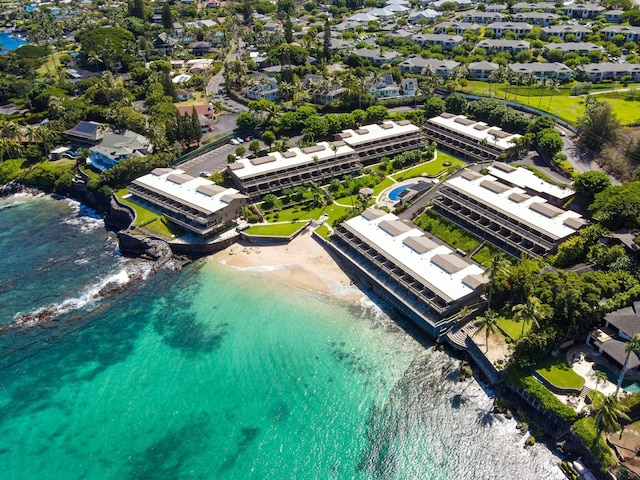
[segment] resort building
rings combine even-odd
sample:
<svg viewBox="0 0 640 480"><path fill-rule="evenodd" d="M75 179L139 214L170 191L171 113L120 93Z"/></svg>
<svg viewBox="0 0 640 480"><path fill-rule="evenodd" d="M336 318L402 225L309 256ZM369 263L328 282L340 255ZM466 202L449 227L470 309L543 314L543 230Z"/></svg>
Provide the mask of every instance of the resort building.
<svg viewBox="0 0 640 480"><path fill-rule="evenodd" d="M604 319L605 325L590 332L587 338L587 344L591 345L595 348L618 369L621 369L625 362L627 357L625 348L628 341L636 334L640 334L640 301L635 301L632 306L626 307L606 314ZM640 358L634 351L629 355L627 365L629 371L637 370L640 365Z"/></svg>
<svg viewBox="0 0 640 480"><path fill-rule="evenodd" d="M292 148L283 153L279 152L272 152L268 156L252 159L241 159L227 166L227 171L235 187L255 201L267 194L279 192L287 188L291 188L315 181L325 183L334 178L357 172L363 167L355 150L344 142L321 142L306 148Z"/></svg>
<svg viewBox="0 0 640 480"><path fill-rule="evenodd" d="M463 22L475 23L482 24L488 24L490 23L504 21L505 15L499 12L471 10L472 11L462 12L462 18Z"/></svg>
<svg viewBox="0 0 640 480"><path fill-rule="evenodd" d="M411 56L404 61L399 63L398 65L402 72L405 73L424 74L428 71L431 70L441 77L447 78L452 74L455 69L459 68L461 64L453 60L439 59L428 59L418 56Z"/></svg>
<svg viewBox="0 0 640 480"><path fill-rule="evenodd" d="M623 35L627 42L636 42L640 41L640 26L615 25L611 25L602 29L600 32L601 34L606 35L607 40L612 40L617 35Z"/></svg>
<svg viewBox="0 0 640 480"><path fill-rule="evenodd" d="M607 9L597 3L587 3L581 4L577 3L573 3L566 6L559 7L566 15L572 18L580 19L595 18Z"/></svg>
<svg viewBox="0 0 640 480"><path fill-rule="evenodd" d="M423 128L427 137L442 146L466 158L477 161L495 160L515 145L515 141L520 135L506 132L497 127L492 127L485 123L470 119L463 115L457 115L446 112L439 116L428 119Z"/></svg>
<svg viewBox="0 0 640 480"><path fill-rule="evenodd" d="M450 50L464 42L464 38L460 35L438 34L430 34L419 34L414 36L413 39L414 43L421 46L440 46L446 50Z"/></svg>
<svg viewBox="0 0 640 480"><path fill-rule="evenodd" d="M593 51L601 51L603 47L600 47L592 43L588 42L568 42L564 43L551 43L544 45L544 49L548 51L554 50L558 50L564 54L572 52L576 52L579 55L583 55Z"/></svg>
<svg viewBox="0 0 640 480"><path fill-rule="evenodd" d="M528 11L533 11L554 12L557 8L556 3L552 2L542 2L534 3L520 2L515 4L510 8L513 13Z"/></svg>
<svg viewBox="0 0 640 480"><path fill-rule="evenodd" d="M499 65L495 63L484 61L478 62L473 62L468 65L468 78L473 80L488 81L492 73L499 69Z"/></svg>
<svg viewBox="0 0 640 480"><path fill-rule="evenodd" d="M106 133L100 144L89 147L92 153L87 159L87 163L102 171L108 170L121 161L133 157L142 157L152 153L153 147L149 139L128 129L120 133Z"/></svg>
<svg viewBox="0 0 640 480"><path fill-rule="evenodd" d="M357 269L361 271L377 292L429 334L436 336L447 324L438 320L458 310L463 304L470 303L481 295L488 280L481 267L456 253L449 247L422 231L410 222L402 221L393 214L370 208L361 215L343 222L335 231L334 240L330 245Z"/></svg>
<svg viewBox="0 0 640 480"><path fill-rule="evenodd" d="M542 187L534 185L533 188L522 188L506 182L499 177L490 174L484 175L472 170L466 169L459 175L444 181L433 200L435 211L452 221L492 243L506 252L516 257L523 253L538 257L554 250L558 244L577 232L586 222L580 214L554 206L541 196L531 194L535 187L542 191ZM495 169L505 171L513 167L503 164L494 164ZM514 177L528 185L529 180L518 172Z"/></svg>
<svg viewBox="0 0 640 480"><path fill-rule="evenodd" d="M542 26L547 26L556 21L560 18L558 14L553 13L530 11L532 12L523 12L513 15L513 20L517 22L527 22L533 25Z"/></svg>
<svg viewBox="0 0 640 480"><path fill-rule="evenodd" d="M190 176L180 169L162 168L157 168L150 173L135 180L127 187L135 199L141 202L161 211L167 219L191 232L201 236L211 235L230 227L237 216L238 210L247 204L247 197L241 194L235 189L222 187L204 178Z"/></svg>
<svg viewBox="0 0 640 480"><path fill-rule="evenodd" d="M355 130L351 129L344 130L335 136L337 140L342 141L356 152L362 165L368 165L378 162L384 157L392 157L406 151L424 148L428 142L422 130L407 120L400 121L386 121L380 124L372 124L361 127Z"/></svg>
<svg viewBox="0 0 640 480"><path fill-rule="evenodd" d="M522 51L530 49L530 42L523 40L502 40L486 39L482 40L476 44L476 48L483 48L489 51L506 51L511 53L516 54Z"/></svg>
<svg viewBox="0 0 640 480"><path fill-rule="evenodd" d="M520 37L524 36L528 34L533 30L533 26L527 23L523 22L494 22L489 24L488 24L486 28L492 30L494 33L495 38L500 39L507 32L513 32L516 37Z"/></svg>
<svg viewBox="0 0 640 480"><path fill-rule="evenodd" d="M508 65L508 68L514 72L520 74L528 75L543 79L548 78L555 78L564 81L570 80L573 76L573 70L562 63L557 62L549 63L543 63L534 62L530 63L512 63Z"/></svg>
<svg viewBox="0 0 640 480"><path fill-rule="evenodd" d="M552 37L557 37L564 40L567 35L573 35L577 41L582 41L586 35L590 34L591 30L584 26L577 24L564 24L560 25L554 25L543 27L541 32L541 36L544 41Z"/></svg>

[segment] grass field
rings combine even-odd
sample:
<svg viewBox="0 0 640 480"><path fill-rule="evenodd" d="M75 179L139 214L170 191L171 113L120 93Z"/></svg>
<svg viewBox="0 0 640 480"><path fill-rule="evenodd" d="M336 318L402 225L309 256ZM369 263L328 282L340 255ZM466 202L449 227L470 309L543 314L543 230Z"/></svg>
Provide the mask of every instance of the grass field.
<svg viewBox="0 0 640 480"><path fill-rule="evenodd" d="M555 386L562 388L566 388L581 389L584 384L584 379L569 367L564 358L562 356L557 358L553 357L550 357L541 362L536 370L536 372L542 376Z"/></svg>
<svg viewBox="0 0 640 480"><path fill-rule="evenodd" d="M144 207L143 206L124 197L128 192L126 188L116 191L116 195L120 201L134 209L136 213L136 227L139 227L151 234L169 238L180 233L182 233L176 229L175 231L167 225L166 220L163 222L163 216Z"/></svg>
<svg viewBox="0 0 640 480"><path fill-rule="evenodd" d="M438 175L451 166L458 167L466 164L466 162L438 150L437 159L423 163L403 172L390 175L396 180L400 181L419 176L425 174L433 177ZM447 162L450 165L442 165Z"/></svg>
<svg viewBox="0 0 640 480"><path fill-rule="evenodd" d="M315 229L315 232L322 237L326 239L330 234L330 232L329 228L325 225L321 225Z"/></svg>
<svg viewBox="0 0 640 480"><path fill-rule="evenodd" d="M501 253L501 250L495 247L490 244L486 244L476 252L472 257L472 259L487 269L491 265L493 258Z"/></svg>
<svg viewBox="0 0 640 480"><path fill-rule="evenodd" d="M498 322L499 326L508 336L517 341L522 335L523 323L515 320L501 316ZM524 334L526 334L532 327L530 323L526 323L524 327Z"/></svg>
<svg viewBox="0 0 640 480"><path fill-rule="evenodd" d="M374 197L378 195L387 188L393 185L394 183L393 179L389 177L386 178L380 183L374 187L374 191L373 195Z"/></svg>
<svg viewBox="0 0 640 480"><path fill-rule="evenodd" d="M254 225L245 230L244 233L252 235L279 236L288 237L302 228L308 222L294 222L292 223L283 223L264 225Z"/></svg>
<svg viewBox="0 0 640 480"><path fill-rule="evenodd" d="M318 219L321 215L325 214L329 216L328 223L332 223L332 221L346 214L349 208L333 204L328 206L309 209L305 206L298 206L288 209L284 209L279 212L271 213L264 218L269 222L288 222L313 219L313 220Z"/></svg>
<svg viewBox="0 0 640 480"><path fill-rule="evenodd" d="M564 86L552 94L548 89L531 88L510 86L507 92L505 84L497 86L493 84L490 91L488 83L484 82L470 81L463 91L465 93L498 98L512 101L533 107L552 114L572 124L576 123L579 116L584 115L586 96L571 96L571 86ZM640 101L633 100L629 101L622 98L614 98L620 95L616 93L611 96L604 93L596 95L598 99L612 104L614 110L622 124L628 124L640 119ZM591 92L596 94L598 90L611 89L621 89L621 85L610 85L600 85Z"/></svg>

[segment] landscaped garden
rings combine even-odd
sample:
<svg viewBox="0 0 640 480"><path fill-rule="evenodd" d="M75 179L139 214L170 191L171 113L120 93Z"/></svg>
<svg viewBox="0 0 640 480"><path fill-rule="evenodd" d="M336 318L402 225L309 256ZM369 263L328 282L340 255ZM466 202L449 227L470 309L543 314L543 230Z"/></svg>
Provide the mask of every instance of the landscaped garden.
<svg viewBox="0 0 640 480"><path fill-rule="evenodd" d="M419 176L424 175L432 177L436 177L449 168L457 168L466 165L465 161L438 150L436 159L425 162L405 171L391 175L396 181L400 181Z"/></svg>
<svg viewBox="0 0 640 480"><path fill-rule="evenodd" d="M465 252L470 252L480 244L480 240L468 232L442 217L432 210L428 210L413 221L417 226L439 238L454 248L459 249Z"/></svg>
<svg viewBox="0 0 640 480"><path fill-rule="evenodd" d="M307 224L309 222L302 221L298 222L284 223L279 223L264 225L254 225L245 230L244 233L252 235L274 236L289 237Z"/></svg>
<svg viewBox="0 0 640 480"><path fill-rule="evenodd" d="M578 390L582 388L585 382L584 378L576 373L567 363L563 357L549 357L538 363L536 372L552 384L560 388L569 388Z"/></svg>
<svg viewBox="0 0 640 480"><path fill-rule="evenodd" d="M123 198L128 194L128 190L125 188L116 191L116 195L120 202L133 208L136 213L136 222L135 227L145 230L151 234L169 238L183 233L179 228L169 224L164 216L146 208L139 204L127 198Z"/></svg>
<svg viewBox="0 0 640 480"><path fill-rule="evenodd" d="M502 331L508 335L513 341L517 341L523 334L523 322L516 321L512 318L504 316L500 316L498 320L498 325ZM532 327L531 323L524 323L524 334L528 333Z"/></svg>

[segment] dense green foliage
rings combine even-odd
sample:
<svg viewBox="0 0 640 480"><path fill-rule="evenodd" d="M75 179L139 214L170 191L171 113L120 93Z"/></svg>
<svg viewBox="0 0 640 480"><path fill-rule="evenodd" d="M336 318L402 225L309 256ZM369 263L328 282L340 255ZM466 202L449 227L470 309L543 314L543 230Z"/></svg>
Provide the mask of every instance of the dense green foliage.
<svg viewBox="0 0 640 480"><path fill-rule="evenodd" d="M636 181L617 186L612 186L596 194L594 202L590 205L589 209L593 214L595 218L601 221L604 226L612 230L616 230L622 228L636 228L640 227L640 181Z"/></svg>
<svg viewBox="0 0 640 480"><path fill-rule="evenodd" d="M508 368L508 378L511 384L533 399L538 401L542 410L551 414L555 415L562 420L567 422L571 422L576 419L577 415L573 408L568 406L563 403L530 374L526 371L513 368Z"/></svg>
<svg viewBox="0 0 640 480"><path fill-rule="evenodd" d="M574 422L572 426L573 431L584 441L586 446L591 449L591 450L598 459L600 461L602 470L605 470L616 464L608 446L603 438L598 439L599 446L596 442L596 432L595 421L593 417L585 417Z"/></svg>

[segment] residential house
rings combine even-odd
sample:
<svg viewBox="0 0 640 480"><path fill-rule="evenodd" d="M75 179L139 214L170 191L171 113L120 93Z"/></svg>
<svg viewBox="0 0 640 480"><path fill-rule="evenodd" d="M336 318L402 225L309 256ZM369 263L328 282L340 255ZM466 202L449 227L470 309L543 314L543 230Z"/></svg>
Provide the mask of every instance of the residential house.
<svg viewBox="0 0 640 480"><path fill-rule="evenodd" d="M382 8L373 8L367 12L369 15L373 15L379 19L377 20L387 20L393 17L396 13L395 11L391 10L386 7Z"/></svg>
<svg viewBox="0 0 640 480"><path fill-rule="evenodd" d="M373 96L377 98L395 98L400 95L400 91L399 87L390 74L387 74L382 76L381 80L370 88L369 93Z"/></svg>
<svg viewBox="0 0 640 480"><path fill-rule="evenodd" d="M401 56L398 52L392 51L384 51L380 49L372 50L364 48L360 48L352 51L357 55L366 60L370 61L372 65L376 66L380 66L386 63L391 63L397 59Z"/></svg>
<svg viewBox="0 0 640 480"><path fill-rule="evenodd" d="M186 66L190 72L196 74L205 72L209 68L210 68L213 63L213 59L193 59L186 62Z"/></svg>
<svg viewBox="0 0 640 480"><path fill-rule="evenodd" d="M166 32L162 32L156 36L156 37L153 41L153 49L160 52L167 53L171 53L179 41L169 36Z"/></svg>
<svg viewBox="0 0 640 480"><path fill-rule="evenodd" d="M173 25L173 31L177 36L182 37L184 33L184 27L181 23L177 22L174 22Z"/></svg>
<svg viewBox="0 0 640 480"><path fill-rule="evenodd" d="M527 22L537 26L547 26L556 21L561 17L555 13L539 12L533 11L535 12L523 12L513 15L513 21L520 22Z"/></svg>
<svg viewBox="0 0 640 480"><path fill-rule="evenodd" d="M413 56L398 64L399 67L403 73L423 74L423 70L433 70L438 75L447 79L456 68L460 67L461 63L451 60L425 59L419 56Z"/></svg>
<svg viewBox="0 0 640 480"><path fill-rule="evenodd" d="M363 25L368 25L369 22L373 21L377 21L381 20L378 17L367 12L361 12L352 15L345 20L351 23Z"/></svg>
<svg viewBox="0 0 640 480"><path fill-rule="evenodd" d="M312 91L315 103L323 105L329 104L337 102L348 92L348 88L341 87L338 85L330 85L325 89L321 89L317 91Z"/></svg>
<svg viewBox="0 0 640 480"><path fill-rule="evenodd" d="M80 146L91 146L100 143L105 136L107 128L105 124L91 121L80 121L76 126L63 132L71 143Z"/></svg>
<svg viewBox="0 0 640 480"><path fill-rule="evenodd" d="M120 133L109 133L105 134L101 142L90 147L92 153L87 159L87 163L102 171L108 170L121 161L133 157L142 157L151 153L153 149L152 145L149 139L128 129Z"/></svg>
<svg viewBox="0 0 640 480"><path fill-rule="evenodd" d="M606 35L607 40L612 40L615 36L619 34L625 36L626 42L640 42L640 26L614 25L603 28L600 32L601 34Z"/></svg>
<svg viewBox="0 0 640 480"><path fill-rule="evenodd" d="M462 22L452 21L445 21L437 24L432 27L433 31L438 34L459 35L463 35L467 31L471 31L475 33L480 31L481 25L473 23Z"/></svg>
<svg viewBox="0 0 640 480"><path fill-rule="evenodd" d="M624 78L634 82L640 81L640 64L617 63L611 62L602 62L583 65L576 67L579 78L585 79L595 83L600 83L605 80L616 81L620 81Z"/></svg>
<svg viewBox="0 0 640 480"><path fill-rule="evenodd" d="M486 12L501 12L508 9L508 6L505 4L486 4L485 8Z"/></svg>
<svg viewBox="0 0 640 480"><path fill-rule="evenodd" d="M586 3L582 4L578 3L572 3L561 7L559 9L565 12L566 15L572 18L578 19L582 19L595 18L607 9L597 3Z"/></svg>
<svg viewBox="0 0 640 480"><path fill-rule="evenodd" d="M429 45L431 46L435 45L439 45L446 50L450 50L464 42L464 38L459 35L437 34L419 34L415 35L413 39L415 43L421 46Z"/></svg>
<svg viewBox="0 0 640 480"><path fill-rule="evenodd" d="M593 346L601 353L603 357L609 360L621 371L623 365L627 365L628 371L637 372L640 365L640 357L637 353L632 351L628 354L626 350L627 342L635 335L640 333L640 302L636 301L631 305L606 314L604 318L604 326L598 328L589 333L586 343Z"/></svg>
<svg viewBox="0 0 640 480"><path fill-rule="evenodd" d="M532 63L515 63L509 64L507 68L516 73L534 76L538 78L555 78L562 81L566 81L571 80L574 72L570 68L563 64L558 62L548 63L540 63L534 62Z"/></svg>
<svg viewBox="0 0 640 480"><path fill-rule="evenodd" d="M196 93L192 90L186 89L176 89L176 98L179 102L188 100L194 97Z"/></svg>
<svg viewBox="0 0 640 480"><path fill-rule="evenodd" d="M551 37L557 37L564 40L568 34L574 35L577 41L583 40L585 36L591 33L590 29L584 26L577 24L565 24L561 25L555 25L544 27L542 29L542 39L546 40Z"/></svg>
<svg viewBox="0 0 640 480"><path fill-rule="evenodd" d="M530 42L525 40L507 40L485 39L487 40L482 40L476 44L476 48L483 48L489 51L506 51L515 55L516 54L522 51L530 49Z"/></svg>
<svg viewBox="0 0 640 480"><path fill-rule="evenodd" d="M430 9L426 9L415 12L409 13L409 21L414 24L419 22L419 21L423 20L429 23L434 23L438 19L442 17L442 12Z"/></svg>
<svg viewBox="0 0 640 480"><path fill-rule="evenodd" d="M548 13L557 11L557 4L553 2L537 2L532 3L524 2L520 2L514 4L511 8L511 12L515 13L527 11L542 11Z"/></svg>
<svg viewBox="0 0 640 480"><path fill-rule="evenodd" d="M622 21L622 14L625 12L622 10L615 9L613 10L609 10L605 12L604 13L605 20L609 23L621 23Z"/></svg>
<svg viewBox="0 0 640 480"><path fill-rule="evenodd" d="M467 78L474 80L484 81L488 81L491 74L499 68L499 65L495 63L484 61L478 62L473 62L469 64L467 68L468 72Z"/></svg>
<svg viewBox="0 0 640 480"><path fill-rule="evenodd" d="M471 10L472 11L462 12L462 21L486 25L491 23L496 22L504 21L505 15L498 12Z"/></svg>
<svg viewBox="0 0 640 480"><path fill-rule="evenodd" d="M418 82L416 78L402 78L400 86L401 91L401 95L406 97L407 96L411 97L417 95L419 91Z"/></svg>
<svg viewBox="0 0 640 480"><path fill-rule="evenodd" d="M492 30L494 33L495 38L499 39L508 31L513 32L517 38L522 37L527 35L533 30L533 26L527 23L521 22L495 22L488 24L486 28Z"/></svg>
<svg viewBox="0 0 640 480"><path fill-rule="evenodd" d="M553 43L545 44L544 49L548 51L554 50L558 50L565 54L571 52L575 52L581 55L597 50L601 50L601 47L589 42L568 42L566 43Z"/></svg>
<svg viewBox="0 0 640 480"><path fill-rule="evenodd" d="M254 100L265 99L271 101L276 101L280 99L280 97L278 85L275 79L267 77L262 77L257 85L254 85L247 88L245 94L247 98Z"/></svg>
<svg viewBox="0 0 640 480"><path fill-rule="evenodd" d="M212 44L206 41L199 41L191 44L190 47L193 55L198 56L203 56L208 54L213 51Z"/></svg>

